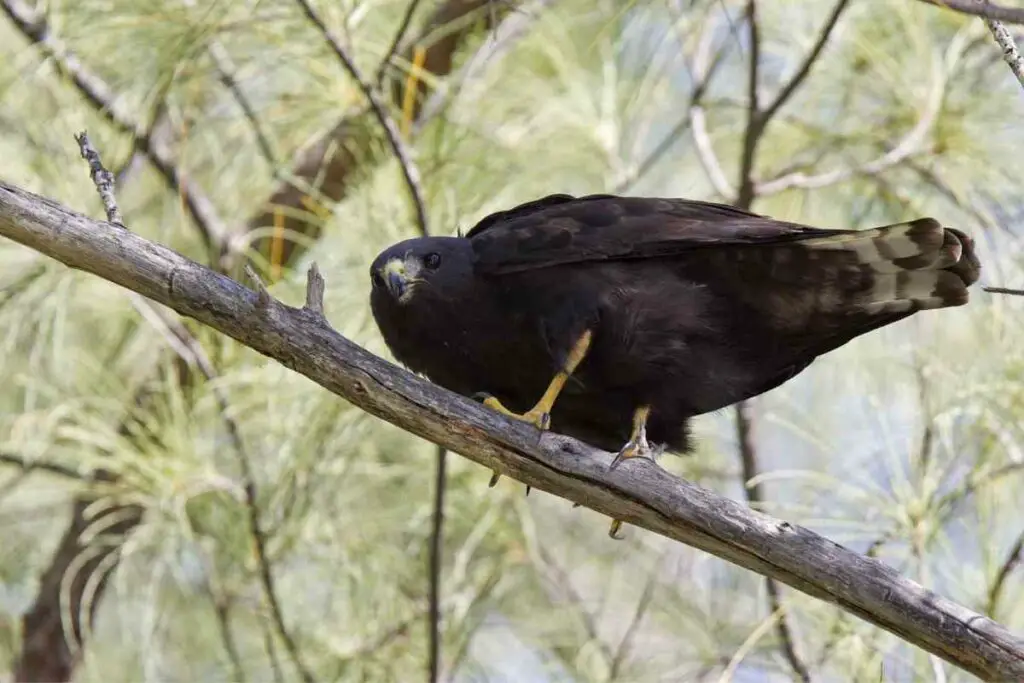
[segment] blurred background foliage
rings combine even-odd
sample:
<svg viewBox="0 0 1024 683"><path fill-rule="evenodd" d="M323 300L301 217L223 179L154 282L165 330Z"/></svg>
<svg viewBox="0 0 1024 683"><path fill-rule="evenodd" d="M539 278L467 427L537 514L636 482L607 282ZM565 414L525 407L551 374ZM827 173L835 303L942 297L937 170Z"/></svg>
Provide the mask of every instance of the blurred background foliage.
<svg viewBox="0 0 1024 683"><path fill-rule="evenodd" d="M30 633L21 617L51 595L65 630L95 608L70 648L75 681L299 680L268 603L247 510L243 460L252 474L265 551L286 628L304 665L318 682L421 680L426 669L435 447L362 413L281 366L187 321L185 325L216 371L211 382L187 362L173 316L146 308L114 286L2 241L0 261L0 672L21 666ZM231 272L245 256L273 278L275 296L298 303L310 259L327 276L327 315L339 332L386 355L369 313L367 266L377 251L417 230L402 176L353 81L294 0L55 0L32 7L6 0L0 22L0 171L2 178L98 217L102 211L72 135L85 128L118 178L120 207L131 230ZM433 232L455 234L487 214L545 194L611 192L734 201L747 118L750 41L744 3L727 0L570 0L525 2L417 2L402 49L383 73L382 96L416 155ZM614 543L601 516L505 478L492 490L484 467L449 456L441 580L442 681L957 681L971 678L832 606L786 589L775 613L764 578L636 528ZM917 316L844 346L753 406L765 510L883 559L932 589L1024 631L1024 592L1020 574L1024 401L1024 300L985 294L978 287L969 307ZM827 227L866 227L931 214L977 238L988 284L1020 287L1024 148L1020 92L982 23L911 0L851 0L806 79L772 120L757 151L755 211ZM775 0L758 5L760 100L768 102L799 68L835 7L813 0ZM372 81L409 6L408 0L317 0L312 5ZM661 465L730 496L744 497L732 410L698 419L698 452ZM416 44L445 48L454 63L417 78L422 109L402 109ZM81 95L76 68L101 79L123 126ZM286 205L272 221L261 220L269 198L290 179L318 201ZM171 186L134 141L141 130L164 151L180 181ZM201 192L219 223L208 241L186 202ZM708 178L709 146L728 186ZM347 154L349 173L339 180L326 168ZM311 173L295 171L316 147ZM68 532L82 547L61 551ZM58 584L44 578L64 561Z"/></svg>

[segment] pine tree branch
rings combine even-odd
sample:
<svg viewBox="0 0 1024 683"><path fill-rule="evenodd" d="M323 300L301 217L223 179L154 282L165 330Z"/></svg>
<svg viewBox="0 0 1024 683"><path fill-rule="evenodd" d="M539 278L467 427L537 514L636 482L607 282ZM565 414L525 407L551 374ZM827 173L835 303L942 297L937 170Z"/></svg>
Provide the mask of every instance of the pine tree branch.
<svg viewBox="0 0 1024 683"><path fill-rule="evenodd" d="M322 315L275 301L261 302L258 294L229 278L128 231L85 217L49 200L0 181L0 234L72 267L103 277L209 326L300 373L367 412L524 483L700 549L832 603L987 681L1024 678L1024 641L990 619L927 590L883 564L846 549L809 530L772 518L643 462L610 470L611 455L555 433L544 433L434 385L367 352L330 328Z"/></svg>
<svg viewBox="0 0 1024 683"><path fill-rule="evenodd" d="M918 0L921 2L968 15L986 18L1012 24L1024 24L1024 8L1007 7L977 0Z"/></svg>
<svg viewBox="0 0 1024 683"><path fill-rule="evenodd" d="M1023 89L1024 87L1024 57L1017 46L1013 37L1001 21L987 16L984 20L994 40L1001 50L1004 60ZM980 0L978 4L984 7L988 4Z"/></svg>

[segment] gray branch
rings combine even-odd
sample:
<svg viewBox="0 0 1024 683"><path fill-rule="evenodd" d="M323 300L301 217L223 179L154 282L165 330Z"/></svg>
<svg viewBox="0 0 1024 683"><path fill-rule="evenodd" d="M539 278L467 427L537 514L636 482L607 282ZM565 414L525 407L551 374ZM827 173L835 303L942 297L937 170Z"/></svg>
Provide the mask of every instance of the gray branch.
<svg viewBox="0 0 1024 683"><path fill-rule="evenodd" d="M107 223L91 220L48 199L0 182L0 234L75 268L95 274L193 318L278 361L371 414L524 483L697 548L836 605L985 680L1021 680L1024 676L1024 641L990 619L923 588L882 563L849 550L805 528L769 517L640 460L609 471L612 455L550 432L540 435L533 427L507 418L471 400L442 389L371 354L331 329L317 312L289 306L273 299L263 303L255 292L162 246Z"/></svg>
<svg viewBox="0 0 1024 683"><path fill-rule="evenodd" d="M921 0L919 1L965 14L1015 24L1024 24L1024 8L1007 7L990 3L986 1L970 0Z"/></svg>

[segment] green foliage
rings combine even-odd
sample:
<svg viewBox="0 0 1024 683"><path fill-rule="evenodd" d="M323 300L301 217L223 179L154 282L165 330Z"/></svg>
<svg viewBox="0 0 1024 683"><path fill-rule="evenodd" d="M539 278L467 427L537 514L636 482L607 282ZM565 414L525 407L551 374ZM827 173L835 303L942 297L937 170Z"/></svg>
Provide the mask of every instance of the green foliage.
<svg viewBox="0 0 1024 683"><path fill-rule="evenodd" d="M424 669L434 447L356 410L273 362L188 323L218 370L214 381L180 376L164 332L119 289L2 241L0 252L0 452L88 473L103 467L118 478L102 484L0 465L0 671L12 663L20 647L18 625L67 520L69 500L84 488L100 494L96 509L116 503L142 506L142 521L124 541L86 646L78 680L230 680L232 648L248 681L296 676L270 621L249 527L242 474L226 423L236 422L255 481L262 525L287 627L320 680L416 680ZM929 587L1023 629L1022 582L1012 571L997 592L996 579L1021 528L1024 391L1023 301L986 295L978 288L969 307L919 316L851 343L756 404L768 511L882 558ZM485 469L451 455L447 484L442 611L445 670L456 680L744 680L790 680L760 577L638 529L614 544L600 515L506 480L489 491ZM467 229L485 214L550 192L610 192L626 179L637 194L716 198L687 131L648 170L644 160L689 112L693 57L706 32L722 59L704 99L711 139L729 183L736 184L747 106L748 40L740 3L565 0L538 12L528 34L450 94L450 106L421 130L414 141L435 233ZM852 3L805 83L770 124L754 167L758 180L859 168L838 181L764 195L754 209L780 217L834 227L863 227L930 213L977 236L990 283L1020 283L1020 94L981 24L905 0ZM241 231L299 148L362 106L360 95L328 47L292 2L91 0L48 5L47 18L55 34L118 94L115 106L146 123L164 116L182 172L211 198L225 225ZM127 165L133 146L10 22L0 21L0 149L4 178L95 216L102 211L71 135L86 128L111 169ZM396 161L363 169L310 252L327 278L326 314L338 331L377 353L386 353L368 312L366 266L382 247L414 233L413 218ZM787 590L782 598L798 652L818 680L967 680L967 676L830 605ZM203 261L207 256L182 202L143 159L117 190L129 228ZM770 101L808 53L831 6L792 0L760 6L762 102ZM406 6L393 0L317 2L324 18L372 75ZM730 412L699 419L699 450L687 458L664 457L662 465L729 495L742 496ZM280 161L269 164L209 54L215 43L227 52ZM286 302L301 301L305 267L301 263L273 289ZM916 128L911 151L875 172L870 163L904 144ZM457 54L461 64L492 38L483 34Z"/></svg>

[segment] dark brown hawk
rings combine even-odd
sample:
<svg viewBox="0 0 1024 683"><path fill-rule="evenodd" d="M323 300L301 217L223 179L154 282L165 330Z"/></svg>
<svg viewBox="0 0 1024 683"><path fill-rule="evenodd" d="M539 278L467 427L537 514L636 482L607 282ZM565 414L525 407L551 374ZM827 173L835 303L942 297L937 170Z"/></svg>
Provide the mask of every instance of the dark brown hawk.
<svg viewBox="0 0 1024 683"><path fill-rule="evenodd" d="M434 237L406 240L383 251L370 266L372 312L387 344L399 361L448 389L470 397L487 391L486 403L497 410L620 454L616 460L653 453L651 443L677 451L688 450L688 419L769 391L798 374L816 358L860 335L923 310L963 305L968 302L968 287L979 278L980 265L968 235L928 218L867 230L827 230L776 220L723 205L677 199L552 195L485 218L463 237Z"/></svg>

